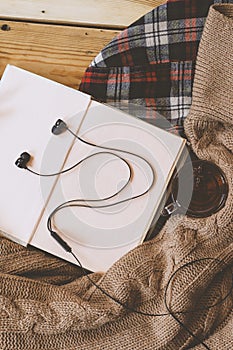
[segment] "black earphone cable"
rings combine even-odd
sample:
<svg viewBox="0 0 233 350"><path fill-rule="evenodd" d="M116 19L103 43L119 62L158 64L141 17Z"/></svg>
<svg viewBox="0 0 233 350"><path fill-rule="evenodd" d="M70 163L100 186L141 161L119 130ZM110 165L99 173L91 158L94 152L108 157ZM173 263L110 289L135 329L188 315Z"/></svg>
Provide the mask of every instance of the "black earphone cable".
<svg viewBox="0 0 233 350"><path fill-rule="evenodd" d="M62 174L66 173L72 170L87 160L100 154L108 154L120 159L123 163L127 165L129 171L129 175L127 180L119 190L112 194L103 198L93 199L82 198L74 199L64 202L56 207L50 214L47 220L47 227L51 234L63 247L67 248L67 244L60 237L52 228L52 219L58 211L70 207L102 208L111 207L140 197L146 194L150 191L153 186L155 182L155 172L151 164L143 157L133 152L122 150L117 148L98 145L94 143L88 141L82 138L75 134L72 130L68 128L67 124L63 120L59 119L52 128L52 133L55 135L59 135L65 131L69 131L74 137L83 143L93 147L98 148L104 151L88 155L71 166L67 168L57 172L51 173L40 173L34 170L27 166L27 164L30 160L31 156L28 152L23 152L17 160L16 159L15 165L21 169L25 169L31 173L38 176L43 177L49 177L58 176ZM100 203L105 202L113 198L122 192L128 185L132 179L133 173L130 163L124 158L118 154L112 152L121 152L122 153L133 156L143 161L149 168L152 174L152 179L146 189L140 193L127 198L122 199L117 201L113 203L94 205L87 204L87 202L92 203Z"/></svg>
<svg viewBox="0 0 233 350"><path fill-rule="evenodd" d="M97 155L102 154L109 154L114 156L124 162L128 167L131 174L131 172L131 168L129 163L125 159L118 155L111 152L107 152L103 151L105 152L100 152L92 154L91 154L80 160L71 166L65 169L58 172L45 174L37 172L32 169L28 167L25 167L25 169L32 173L41 177L52 177L66 173L72 170L83 163L85 161ZM130 173L130 175L128 182L129 180L130 182L131 175Z"/></svg>
<svg viewBox="0 0 233 350"><path fill-rule="evenodd" d="M87 156L71 166L65 169L58 172L46 174L40 173L35 171L29 167L25 166L25 169L35 175L43 177L51 177L61 175L70 171L77 167L87 160L100 154L108 154L118 158L127 165L129 171L129 175L127 180L119 190L109 196L97 199L75 199L64 202L55 208L50 214L47 221L47 226L49 231L52 232L52 217L59 211L68 207L75 207L98 208L105 208L114 206L140 197L148 193L154 184L155 180L155 173L153 168L151 164L143 157L135 153L111 147L97 145L82 138L77 135L61 120L63 125L63 129L68 131L77 139L83 143L93 147L101 149L105 151L92 154ZM90 205L86 204L87 202L92 203L96 203L105 201L109 200L113 198L119 194L127 187L131 180L133 172L132 171L131 166L127 160L118 154L112 152L112 151L127 154L135 157L142 160L150 168L152 175L152 180L148 187L144 191L139 194L130 197L113 203L104 204L100 205ZM81 203L85 202L85 204L80 204Z"/></svg>
<svg viewBox="0 0 233 350"><path fill-rule="evenodd" d="M139 198L148 193L152 187L154 182L154 177L152 181L149 185L144 191L136 195L118 201L113 203L104 204L96 205L91 205L86 203L87 202L93 203L106 201L113 198L114 197L118 194L126 187L129 182L128 180L126 184L125 184L123 188L119 190L115 193L110 196L104 198L98 199L75 199L64 202L55 208L50 214L47 221L47 227L50 232L52 231L52 219L58 211L70 207L82 207L96 209L111 207L127 202L127 201ZM84 202L85 202L85 204L80 204Z"/></svg>

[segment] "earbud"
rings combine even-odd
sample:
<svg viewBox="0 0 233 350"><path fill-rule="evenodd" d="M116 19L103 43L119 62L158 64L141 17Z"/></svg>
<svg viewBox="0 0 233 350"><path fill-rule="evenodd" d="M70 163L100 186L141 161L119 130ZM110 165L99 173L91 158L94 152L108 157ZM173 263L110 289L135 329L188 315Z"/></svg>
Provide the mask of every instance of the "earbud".
<svg viewBox="0 0 233 350"><path fill-rule="evenodd" d="M25 169L27 168L27 164L30 160L31 157L29 153L25 152L23 152L17 160L16 159L15 165L20 168Z"/></svg>
<svg viewBox="0 0 233 350"><path fill-rule="evenodd" d="M54 135L59 135L65 131L67 130L67 125L63 120L59 119L58 119L52 128L52 130L51 130Z"/></svg>

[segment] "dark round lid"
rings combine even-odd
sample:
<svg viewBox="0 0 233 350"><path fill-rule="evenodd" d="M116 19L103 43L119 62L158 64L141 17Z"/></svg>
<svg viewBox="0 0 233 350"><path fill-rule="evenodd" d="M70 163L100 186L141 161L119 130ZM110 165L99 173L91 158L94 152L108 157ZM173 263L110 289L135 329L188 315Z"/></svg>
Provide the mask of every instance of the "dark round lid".
<svg viewBox="0 0 233 350"><path fill-rule="evenodd" d="M200 160L193 160L190 164L186 164L178 173L173 182L172 187L172 192L173 200L177 201L184 212L184 209L188 216L195 217L207 217L220 210L224 206L228 193L228 185L224 174L220 168L212 162Z"/></svg>

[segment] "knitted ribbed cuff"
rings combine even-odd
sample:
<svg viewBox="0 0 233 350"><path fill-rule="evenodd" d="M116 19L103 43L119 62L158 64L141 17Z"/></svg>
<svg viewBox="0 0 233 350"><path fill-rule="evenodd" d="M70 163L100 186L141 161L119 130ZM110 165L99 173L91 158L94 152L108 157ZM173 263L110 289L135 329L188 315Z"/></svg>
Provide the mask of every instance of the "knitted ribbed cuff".
<svg viewBox="0 0 233 350"><path fill-rule="evenodd" d="M199 48L196 67L193 90L193 100L189 115L185 122L185 131L192 144L194 150L202 157L202 150L199 148L204 148L209 143L220 138L222 142L229 150L233 150L232 136L233 120L233 47L233 5L215 5L211 6L206 22ZM219 136L219 134L224 133L225 137ZM201 139L205 135L205 143ZM209 157L206 153L203 157ZM201 141L201 147L198 146Z"/></svg>

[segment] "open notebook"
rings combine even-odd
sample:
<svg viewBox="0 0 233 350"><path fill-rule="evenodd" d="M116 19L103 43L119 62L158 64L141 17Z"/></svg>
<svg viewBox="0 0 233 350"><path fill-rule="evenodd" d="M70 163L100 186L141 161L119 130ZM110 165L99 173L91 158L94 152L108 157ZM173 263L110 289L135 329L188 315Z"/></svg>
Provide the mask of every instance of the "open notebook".
<svg viewBox="0 0 233 350"><path fill-rule="evenodd" d="M29 244L74 263L73 257L64 251L50 235L47 229L47 219L52 210L65 201L76 199L87 199L86 204L91 199L98 199L108 197L117 192L126 184L129 176L129 170L124 160L130 165L133 175L129 183L123 190L108 201L111 206L95 208L75 207L64 209L57 213L53 222L59 235L69 244L85 268L95 271L105 271L120 257L143 241L152 223L158 219L163 199L167 186L184 150L185 140L118 110L92 100L90 96L19 68L7 65L0 84L0 140L1 158L0 207L0 230L12 240L24 245ZM31 168L41 173L54 173L65 169L86 157L96 153L80 165L65 174L51 177L39 177L15 166L16 159L24 150L32 155ZM63 119L72 131L88 142L98 145L131 152L140 156L119 152L107 152L103 149L88 145L78 140L69 131L57 136L51 134L51 129L58 118ZM131 199L144 191L153 180L151 170L142 158L146 159L153 168L154 180L151 190L139 198ZM114 153L122 157L123 161L118 157L114 157Z"/></svg>

